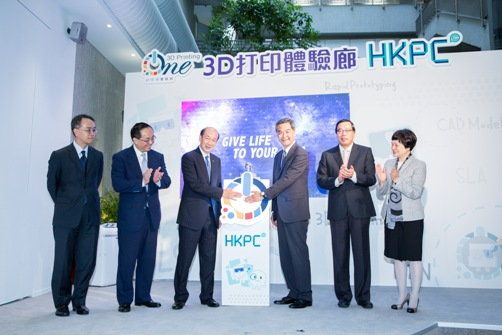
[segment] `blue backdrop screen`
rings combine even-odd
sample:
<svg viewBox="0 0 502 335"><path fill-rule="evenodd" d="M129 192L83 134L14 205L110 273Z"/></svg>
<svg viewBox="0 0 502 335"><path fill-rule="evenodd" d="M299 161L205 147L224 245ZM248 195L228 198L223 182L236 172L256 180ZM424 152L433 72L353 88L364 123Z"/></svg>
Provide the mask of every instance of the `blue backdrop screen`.
<svg viewBox="0 0 502 335"><path fill-rule="evenodd" d="M186 152L195 149L186 143L193 143L193 138L198 137L200 130L206 126L213 126L217 128L220 134L219 141L214 153L221 158L223 175L223 179L232 179L238 177L245 169L247 163L251 164L254 172L260 177L266 179L272 179L273 160L276 153L282 149L275 133L275 122L284 117L289 117L295 120L296 126L296 142L309 152L309 187L310 197L318 197L324 194L316 185L316 170L318 161L322 152L336 145L337 141L335 126L337 121L344 118L350 118L349 94L337 94L251 98L186 101L182 101L181 140L182 151Z"/></svg>

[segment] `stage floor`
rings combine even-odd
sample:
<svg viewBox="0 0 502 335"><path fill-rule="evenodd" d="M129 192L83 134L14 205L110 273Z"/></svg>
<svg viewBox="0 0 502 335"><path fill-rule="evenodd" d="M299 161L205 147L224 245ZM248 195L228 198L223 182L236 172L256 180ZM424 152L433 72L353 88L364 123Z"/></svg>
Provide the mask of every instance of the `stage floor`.
<svg viewBox="0 0 502 335"><path fill-rule="evenodd" d="M395 287L372 287L372 300L375 306L372 310L365 310L352 301L350 308L342 309L337 307L337 302L332 286L321 285L313 286L313 307L294 311L286 306L248 307L223 306L219 308L211 308L201 305L198 298L200 287L199 282L189 282L189 290L191 295L184 309L175 311L170 308L173 301L173 280L154 281L152 292L153 299L162 303L162 307L157 309L132 306L131 313L118 313L114 287L90 287L87 302L90 314L85 317L72 312L70 316L65 318L56 317L50 293L33 298L28 298L0 306L0 334L67 334L71 333L104 335L109 334L204 334L208 335L219 334L371 334L412 334L438 322L502 325L502 290L478 289L462 289L422 288L418 314L410 314L403 310L397 311L389 309L397 294ZM285 285L271 285L271 301L287 294ZM216 282L215 291L215 299L221 302L220 282Z"/></svg>

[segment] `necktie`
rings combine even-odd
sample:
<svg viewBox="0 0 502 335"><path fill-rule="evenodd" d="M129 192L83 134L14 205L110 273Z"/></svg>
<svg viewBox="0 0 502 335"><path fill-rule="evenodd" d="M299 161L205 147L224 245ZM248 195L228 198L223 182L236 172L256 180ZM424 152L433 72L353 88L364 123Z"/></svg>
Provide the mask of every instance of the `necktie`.
<svg viewBox="0 0 502 335"><path fill-rule="evenodd" d="M210 180L211 174L211 168L209 159L209 155L205 156L205 162L208 175L208 176Z"/></svg>
<svg viewBox="0 0 502 335"><path fill-rule="evenodd" d="M81 168L83 171L85 177L86 163L87 161L85 149L81 151L80 164ZM84 192L84 204L87 204L87 196Z"/></svg>
<svg viewBox="0 0 502 335"><path fill-rule="evenodd" d="M209 157L209 155L206 155L205 158L205 162L208 175L210 183L211 183L211 167ZM214 200L211 198L209 198L209 206L212 208L212 212L214 216L214 217L216 221L217 216L215 212L216 208Z"/></svg>
<svg viewBox="0 0 502 335"><path fill-rule="evenodd" d="M86 159L86 154L85 150L82 150L81 152L80 163L82 170L85 170L87 158Z"/></svg>
<svg viewBox="0 0 502 335"><path fill-rule="evenodd" d="M348 164L350 153L350 152L351 151L347 150L342 151L344 152L343 157L343 163L348 169Z"/></svg>
<svg viewBox="0 0 502 335"><path fill-rule="evenodd" d="M142 160L141 161L141 170L143 174L147 169L148 167L147 165L147 161L146 152L142 152L144 153L141 153Z"/></svg>
<svg viewBox="0 0 502 335"><path fill-rule="evenodd" d="M281 159L281 169L284 165L285 159L287 154L286 151L283 150L283 153Z"/></svg>
<svg viewBox="0 0 502 335"><path fill-rule="evenodd" d="M142 160L141 158L141 163L140 167L143 175L148 168L147 161L147 154L146 152L142 152L141 154ZM146 190L147 192L148 190L148 182L145 186ZM145 205L148 207L148 204Z"/></svg>

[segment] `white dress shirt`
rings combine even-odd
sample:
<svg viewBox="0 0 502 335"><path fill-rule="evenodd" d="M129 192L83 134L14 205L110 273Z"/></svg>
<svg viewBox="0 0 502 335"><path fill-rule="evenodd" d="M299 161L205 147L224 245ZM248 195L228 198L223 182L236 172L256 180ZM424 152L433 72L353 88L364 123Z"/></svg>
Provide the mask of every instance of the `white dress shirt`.
<svg viewBox="0 0 502 335"><path fill-rule="evenodd" d="M75 142L77 141L73 141L73 145L77 152L79 159L81 159L82 155L82 151L85 151L85 155L87 159L88 157L88 146L84 147L86 148L82 148Z"/></svg>
<svg viewBox="0 0 502 335"><path fill-rule="evenodd" d="M346 151L348 152L347 163L347 165L350 158L350 154L352 151L353 143L347 148L343 148L340 144L339 147L340 152L343 162L343 158ZM355 183L357 183L357 178L355 170L351 178L349 179L351 180ZM339 177L335 178L335 187L338 187L343 184L343 180L341 183L338 179L338 178ZM346 168L351 168L348 166L346 166Z"/></svg>
<svg viewBox="0 0 502 335"><path fill-rule="evenodd" d="M135 145L133 145L133 147L137 157L140 168L141 167L143 159L143 152L137 149ZM144 152L145 156L144 156L148 167L148 152ZM148 186L146 185L149 184L145 182L143 178L142 181L142 187ZM159 182L155 183L159 188L161 186L160 179ZM152 171L152 175L153 177L153 173Z"/></svg>

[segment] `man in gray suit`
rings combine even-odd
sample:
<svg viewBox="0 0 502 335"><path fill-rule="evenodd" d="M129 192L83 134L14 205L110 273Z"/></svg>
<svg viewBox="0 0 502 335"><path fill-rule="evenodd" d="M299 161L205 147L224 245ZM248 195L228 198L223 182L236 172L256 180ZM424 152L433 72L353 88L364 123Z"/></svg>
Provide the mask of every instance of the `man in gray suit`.
<svg viewBox="0 0 502 335"><path fill-rule="evenodd" d="M277 227L281 266L289 292L287 296L273 302L274 304L287 305L291 308L304 308L312 305L311 276L308 246L306 242L309 219L310 220L308 186L308 152L298 145L295 140L295 125L293 120L289 118L283 118L276 122L276 131L279 141L283 145L283 150L279 151L274 159L273 184L263 192L255 192L245 200L249 201L260 201L264 198L272 199L273 222Z"/></svg>
<svg viewBox="0 0 502 335"><path fill-rule="evenodd" d="M370 298L371 270L370 263L369 228L370 218L376 215L369 188L376 183L374 159L371 148L354 144L355 130L354 124L349 119L342 119L336 123L336 129L339 145L324 152L321 157L317 172L317 183L321 187L329 190L328 207L328 217L331 229L335 290L339 307L344 308L349 307L352 296L350 285L349 270L350 244L352 244L352 250L354 261L354 280L355 298L358 304L367 310L373 308Z"/></svg>

